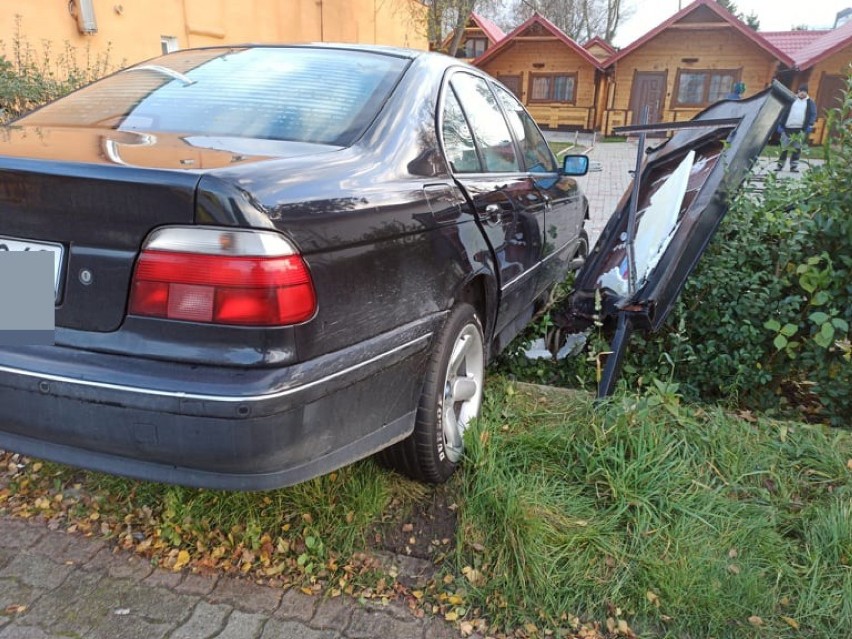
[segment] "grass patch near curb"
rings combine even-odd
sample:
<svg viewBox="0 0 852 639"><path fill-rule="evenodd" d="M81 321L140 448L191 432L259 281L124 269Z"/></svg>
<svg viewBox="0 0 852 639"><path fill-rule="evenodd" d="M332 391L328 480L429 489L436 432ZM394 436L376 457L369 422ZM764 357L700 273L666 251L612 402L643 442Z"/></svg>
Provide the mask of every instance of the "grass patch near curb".
<svg viewBox="0 0 852 639"><path fill-rule="evenodd" d="M478 430L471 433L461 501L456 562L474 576L467 599L506 629L530 624L565 634L579 618L596 619L612 629L627 628L648 637L826 637L844 636L852 625L852 436L847 432L756 418L749 422L716 409L682 405L673 387L658 385L643 397L620 396L596 411L588 394L547 392L506 382L492 385Z"/></svg>
<svg viewBox="0 0 852 639"><path fill-rule="evenodd" d="M167 570L240 575L274 587L296 586L306 593L353 596L362 600L402 600L418 615L433 614L457 623L462 633L476 631L488 637L623 637L731 638L750 637L846 637L852 618L852 433L746 415L744 420L718 409L683 404L673 387L657 384L643 396L622 394L596 410L588 393L514 383L494 374L488 384L483 416L467 436L469 459L449 484L437 490L402 478L367 460L294 487L260 493L196 490L91 473L0 452L0 514L43 521L48 527L107 539ZM415 585L402 585L374 553L388 526L435 547L438 577ZM411 515L440 493L457 520L456 547L411 527Z"/></svg>

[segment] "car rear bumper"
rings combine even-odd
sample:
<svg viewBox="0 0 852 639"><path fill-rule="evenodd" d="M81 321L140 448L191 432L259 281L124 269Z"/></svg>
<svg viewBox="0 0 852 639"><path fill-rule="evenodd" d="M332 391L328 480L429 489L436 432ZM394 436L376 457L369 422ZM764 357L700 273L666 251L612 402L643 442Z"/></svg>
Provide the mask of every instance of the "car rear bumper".
<svg viewBox="0 0 852 639"><path fill-rule="evenodd" d="M0 448L99 471L143 479L216 489L263 490L297 483L360 459L408 435L412 430L433 328L442 317L437 316L405 326L362 343L310 361L281 368L249 369L193 366L57 347L35 347L0 350Z"/></svg>

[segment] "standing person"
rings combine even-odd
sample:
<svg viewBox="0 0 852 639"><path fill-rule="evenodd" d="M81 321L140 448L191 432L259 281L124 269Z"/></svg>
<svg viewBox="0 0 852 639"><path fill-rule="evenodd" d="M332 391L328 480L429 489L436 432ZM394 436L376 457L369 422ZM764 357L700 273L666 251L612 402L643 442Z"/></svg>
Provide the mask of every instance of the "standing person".
<svg viewBox="0 0 852 639"><path fill-rule="evenodd" d="M782 150L775 171L781 171L784 167L789 147L793 148L790 160L790 172L798 172L798 163L801 153L802 143L808 133L812 132L816 119L817 110L814 102L808 95L808 84L801 84L798 89L797 98L790 107L783 127L779 126Z"/></svg>
<svg viewBox="0 0 852 639"><path fill-rule="evenodd" d="M738 82L733 85L731 90L725 97L725 99L732 100L740 100L745 91L746 87L743 82Z"/></svg>

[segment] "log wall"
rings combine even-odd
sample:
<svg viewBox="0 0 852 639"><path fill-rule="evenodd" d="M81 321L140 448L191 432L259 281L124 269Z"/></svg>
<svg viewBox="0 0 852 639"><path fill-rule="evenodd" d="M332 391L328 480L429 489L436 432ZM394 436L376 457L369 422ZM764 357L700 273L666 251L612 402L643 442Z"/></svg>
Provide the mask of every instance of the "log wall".
<svg viewBox="0 0 852 639"><path fill-rule="evenodd" d="M516 38L507 50L503 51L482 66L484 71L496 77L506 75L521 76L521 94L520 99L540 126L550 128L591 129L595 124L595 106L596 68L561 41L554 38L539 38L531 40ZM555 74L577 74L574 104L554 102L530 102L531 87L530 73Z"/></svg>
<svg viewBox="0 0 852 639"><path fill-rule="evenodd" d="M635 71L667 71L667 90L661 115L662 121L681 121L690 119L705 107L689 108L674 105L678 69L695 70L734 69L740 72L740 80L746 84L745 98L767 87L774 77L777 61L769 54L727 25L704 28L699 25L691 25L687 28L679 28L675 25L616 62L614 73L609 76L606 106L603 119L605 133L610 136L613 126L635 124L634 115L630 109L632 82Z"/></svg>

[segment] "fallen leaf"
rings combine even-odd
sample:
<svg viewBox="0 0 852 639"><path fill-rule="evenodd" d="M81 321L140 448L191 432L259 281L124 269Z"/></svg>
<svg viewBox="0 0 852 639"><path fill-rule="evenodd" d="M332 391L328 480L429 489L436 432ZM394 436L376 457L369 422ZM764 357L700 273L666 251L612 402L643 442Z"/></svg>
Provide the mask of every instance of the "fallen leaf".
<svg viewBox="0 0 852 639"><path fill-rule="evenodd" d="M172 570L176 572L179 571L187 565L190 560L190 554L185 550L180 550L177 556L177 560L173 566L172 565Z"/></svg>
<svg viewBox="0 0 852 639"><path fill-rule="evenodd" d="M646 597L650 603L656 607L660 606L659 596L651 591L646 591Z"/></svg>
<svg viewBox="0 0 852 639"><path fill-rule="evenodd" d="M465 566L462 570L462 572L469 582L473 585L477 585L483 581L483 577L482 573L477 570L472 568L469 566Z"/></svg>
<svg viewBox="0 0 852 639"><path fill-rule="evenodd" d="M17 605L13 604L8 606L4 610L4 614L18 614L23 612L27 610L27 606L23 605Z"/></svg>
<svg viewBox="0 0 852 639"><path fill-rule="evenodd" d="M847 464L846 465L848 470L852 471L852 458L850 458L847 462Z"/></svg>
<svg viewBox="0 0 852 639"><path fill-rule="evenodd" d="M740 567L735 564L731 564L727 566L727 568L729 572L735 575L739 575L741 571Z"/></svg>
<svg viewBox="0 0 852 639"><path fill-rule="evenodd" d="M731 548L728 552L728 557L732 559L737 558L738 556L738 552L736 548Z"/></svg>
<svg viewBox="0 0 852 639"><path fill-rule="evenodd" d="M447 612L444 616L445 620L450 622L454 622L458 619L458 615L459 614L454 611L450 611L452 612Z"/></svg>
<svg viewBox="0 0 852 639"><path fill-rule="evenodd" d="M781 619L786 623L792 628L798 630L799 628L799 623L794 619L790 617L786 616L781 616Z"/></svg>
<svg viewBox="0 0 852 639"><path fill-rule="evenodd" d="M402 532L406 533L410 533L414 530L414 526L410 523L407 523L402 526Z"/></svg>
<svg viewBox="0 0 852 639"><path fill-rule="evenodd" d="M472 623L465 621L460 624L460 630L463 636L468 636L474 633L474 627Z"/></svg>
<svg viewBox="0 0 852 639"><path fill-rule="evenodd" d="M130 609L126 608L118 608L113 611L113 614L119 616L125 616L130 614Z"/></svg>
<svg viewBox="0 0 852 639"><path fill-rule="evenodd" d="M762 618L756 615L753 615L748 618L749 623L755 626L762 626L764 622Z"/></svg>

